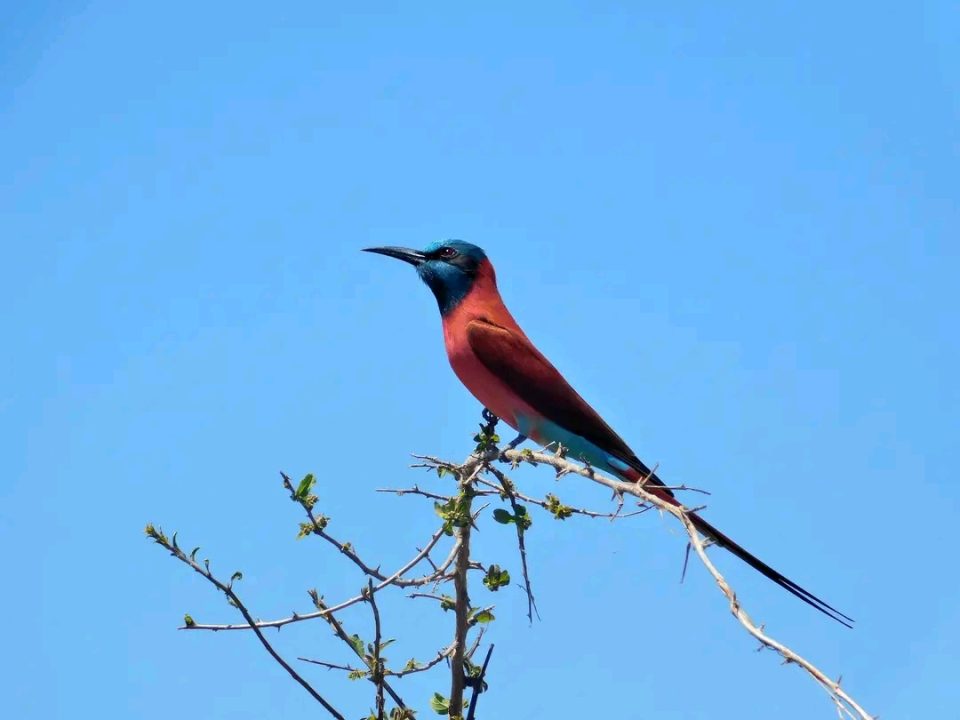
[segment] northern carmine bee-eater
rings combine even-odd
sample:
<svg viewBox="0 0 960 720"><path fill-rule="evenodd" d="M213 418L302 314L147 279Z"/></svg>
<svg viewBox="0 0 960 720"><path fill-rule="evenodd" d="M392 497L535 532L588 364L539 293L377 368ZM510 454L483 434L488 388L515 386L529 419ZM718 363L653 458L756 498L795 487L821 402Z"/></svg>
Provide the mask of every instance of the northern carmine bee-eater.
<svg viewBox="0 0 960 720"><path fill-rule="evenodd" d="M643 482L645 489L670 504L679 505L672 492L636 455L625 442L573 388L526 336L505 306L498 291L493 266L482 249L467 242L452 240L433 244L422 251L398 247L380 247L367 249L411 264L436 297L442 318L445 345L451 367L464 385L489 410L520 433L514 444L528 437L542 445L559 443L573 456L628 482ZM820 612L849 627L853 620L775 570L692 512L689 519L702 534Z"/></svg>

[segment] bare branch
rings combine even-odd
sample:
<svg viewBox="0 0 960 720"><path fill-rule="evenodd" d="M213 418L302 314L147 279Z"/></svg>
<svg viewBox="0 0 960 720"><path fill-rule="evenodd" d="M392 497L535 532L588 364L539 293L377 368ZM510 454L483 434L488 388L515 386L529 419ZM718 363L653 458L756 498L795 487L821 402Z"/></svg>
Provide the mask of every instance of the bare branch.
<svg viewBox="0 0 960 720"><path fill-rule="evenodd" d="M146 531L149 536L166 549L176 558L190 567L221 591L238 610L253 629L259 641L275 661L318 702L326 709L328 713L339 720L346 719L280 656L264 636L261 630L257 628L250 613L232 588L233 580L229 584L221 581L214 576L209 569L209 562L205 561L203 568L190 556L186 555L176 544L176 534L171 541L167 539L163 532L151 525L147 525Z"/></svg>
<svg viewBox="0 0 960 720"><path fill-rule="evenodd" d="M384 720L384 690L385 684L383 664L381 660L381 644L382 638L380 614L376 602L374 588L372 580L368 580L368 586L365 599L370 603L374 620L375 632L371 673L376 687L376 698L377 720Z"/></svg>
<svg viewBox="0 0 960 720"><path fill-rule="evenodd" d="M524 537L525 531L524 520L526 513L520 511L514 484L502 471L488 464L487 469L499 480L502 491L509 500L516 519L514 523L516 530L525 590L528 602L527 620L532 624L534 613L539 618L536 602L532 589L528 568L525 541Z"/></svg>
<svg viewBox="0 0 960 720"><path fill-rule="evenodd" d="M840 710L846 712L849 717L865 720L875 720L859 704L842 689L838 681L834 681L810 662L782 643L767 635L761 627L755 624L743 608L729 584L717 569L708 556L702 540L690 520L686 511L673 513L683 524L689 536L693 548L727 599L732 613L746 630L764 646L774 650L788 663L796 664L813 677L827 692Z"/></svg>
<svg viewBox="0 0 960 720"><path fill-rule="evenodd" d="M644 514L652 508L648 505L641 504L639 509L628 513L595 511L572 506L563 506L571 515L578 515L594 519L606 519L613 520L624 519ZM516 484L513 482L513 492L515 497L523 502L535 505L552 513L551 503L546 500L529 496L517 490ZM493 489L499 489L501 485L480 478L477 483ZM491 466L491 471L500 472Z"/></svg>
<svg viewBox="0 0 960 720"><path fill-rule="evenodd" d="M362 593L327 609L303 614L296 614L276 620L264 621L256 621L253 625L245 624L199 624L187 625L179 628L185 630L204 630L213 631L236 630L248 630L252 628L278 628L288 624L324 617L331 613L337 612L357 603L363 602L365 598ZM401 576L427 558L432 549L445 534L442 528L436 531L422 550L397 571L374 586L374 593L388 586L395 585L400 587L423 586L442 578L443 574L453 561L453 555L433 572L419 579L404 580Z"/></svg>
<svg viewBox="0 0 960 720"><path fill-rule="evenodd" d="M459 549L457 555L454 573L455 603L455 634L451 659L451 690L449 706L450 717L462 716L464 684L464 667L466 638L469 627L468 622L470 609L467 576L469 568L470 538L472 523L467 523L457 529ZM469 504L469 480L465 480L460 483Z"/></svg>
<svg viewBox="0 0 960 720"><path fill-rule="evenodd" d="M312 659L303 657L296 658L300 661L321 666L331 670L339 670L350 673L366 673L366 670L349 665L334 663Z"/></svg>
<svg viewBox="0 0 960 720"><path fill-rule="evenodd" d="M428 671L447 658L452 654L454 648L452 644L445 649L440 651L433 659L425 663L419 664L413 664L413 666L400 671L390 671L389 675L401 678L409 675Z"/></svg>
<svg viewBox="0 0 960 720"><path fill-rule="evenodd" d="M479 673L476 677L471 679L473 686L473 690L466 720L474 720L476 708L478 703L478 696L485 691L485 676L494 647L492 643L488 649L482 666Z"/></svg>
<svg viewBox="0 0 960 720"><path fill-rule="evenodd" d="M470 521L461 523L454 529L460 547L456 557L453 581L455 590L455 625L454 648L450 663L451 673L451 690L449 704L449 716L454 717L463 715L463 697L465 685L465 662L467 658L466 638L469 630L470 606L468 587L468 573L473 564L470 560L470 536L475 516L470 515L474 480L486 466L486 462L476 455L472 455L458 471L457 475L464 512L470 516ZM487 434L492 434L492 428Z"/></svg>
<svg viewBox="0 0 960 720"><path fill-rule="evenodd" d="M738 622L764 647L776 651L786 664L798 665L828 694L842 720L874 720L839 684L806 659L770 635L749 617L726 579L719 573L706 552L712 541L700 535L690 517L698 508L673 505L646 490L642 483L623 482L567 458L567 449L561 446L539 452L509 448L500 452L494 430L498 419L485 410L475 452L460 465L430 456L415 456L420 462L414 465L457 478L457 492L451 496L418 487L377 490L398 495L414 495L432 500L444 523L415 556L390 576L363 560L350 543L342 542L327 532L328 519L313 510L318 498L310 493L316 479L308 474L297 487L282 473L284 487L304 511L309 522L301 523L301 536L313 533L335 548L366 576L366 585L358 595L329 606L316 590L309 591L316 611L268 621L255 621L233 590L233 579L227 584L213 576L207 563L197 564L194 553L184 554L175 541L148 525L147 534L216 587L242 614L245 624L200 625L187 615L184 630L252 630L269 654L335 718L344 719L272 647L261 630L322 617L362 662L360 666L301 658L305 662L367 678L375 687L376 720L387 720L386 695L398 705L389 715L408 719L414 715L391 686L390 679L430 670L447 660L451 675L451 688L445 711L452 717L463 717L466 689L472 689L466 720L473 720L493 647L489 648L480 669L472 660L483 639L492 608L471 607L468 583L470 570L508 580L497 564L488 568L471 558L471 533L486 505L476 509L475 498L495 496L510 503L515 523L530 622L538 613L530 579L525 542L528 505L540 507L559 520L575 515L613 520L635 516L654 508L677 518L688 535L687 558L692 549L714 579ZM410 660L403 670L390 670L381 654L392 641L384 639L377 593L388 587L415 589L408 597L433 600L454 611L454 636L450 644L425 663ZM559 477L575 473L611 490L617 505L613 512L602 512L564 505L553 493L541 498L525 495L494 462L503 459L516 467L523 463L550 465ZM371 644L348 634L335 613L361 602L370 603L374 636ZM431 555L444 535L453 535L449 553L439 565ZM622 512L627 495L640 502L637 510ZM430 571L418 577L406 577L423 561ZM445 583L453 584L453 597L443 594ZM510 522L499 509L496 513L499 522ZM709 493L681 485L673 489ZM477 630L469 643L471 629Z"/></svg>
<svg viewBox="0 0 960 720"><path fill-rule="evenodd" d="M445 502L450 500L452 496L443 495L422 490L419 486L415 485L413 487L407 488L379 488L375 491L381 493L394 494L398 496L414 495Z"/></svg>
<svg viewBox="0 0 960 720"><path fill-rule="evenodd" d="M671 505L644 489L640 483L626 483L609 478L591 467L585 467L552 453L509 450L502 454L510 461L542 463L553 467L563 474L574 473L585 477L618 493L638 497L645 503L676 517L684 527L697 554L729 602L731 611L743 627L764 646L775 651L788 663L795 664L811 676L850 717L859 720L876 720L868 713L842 689L839 683L832 680L820 669L784 644L768 635L754 623L740 604L729 584L712 563L707 555L704 542L689 518L690 509L680 506Z"/></svg>
<svg viewBox="0 0 960 720"><path fill-rule="evenodd" d="M321 598L315 596L315 602L320 610L326 610L327 614L324 617L334 631L335 635L340 639L358 656L370 672L368 679L376 685L377 683L374 677L374 669L361 648L357 648L352 637L347 634L342 624L334 615L331 608L326 608ZM383 688L400 708L406 708L406 704L385 679L381 677L380 682Z"/></svg>
<svg viewBox="0 0 960 720"><path fill-rule="evenodd" d="M325 531L327 522L326 518L318 519L314 513L311 504L297 497L297 492L290 479L285 473L281 472L283 486L291 493L291 499L300 504L309 518L312 534L317 535L335 547L361 569L365 575L381 580L386 578L379 572L379 568L373 568L365 564L353 549L351 543L340 542Z"/></svg>
<svg viewBox="0 0 960 720"><path fill-rule="evenodd" d="M400 678L410 675L428 671L450 656L454 650L452 644L446 648L437 652L436 656L426 663L417 663L411 659L409 666L400 671L394 671L384 668L384 676ZM332 669L339 670L350 673L365 673L364 669L351 666L303 657L298 657L298 660Z"/></svg>

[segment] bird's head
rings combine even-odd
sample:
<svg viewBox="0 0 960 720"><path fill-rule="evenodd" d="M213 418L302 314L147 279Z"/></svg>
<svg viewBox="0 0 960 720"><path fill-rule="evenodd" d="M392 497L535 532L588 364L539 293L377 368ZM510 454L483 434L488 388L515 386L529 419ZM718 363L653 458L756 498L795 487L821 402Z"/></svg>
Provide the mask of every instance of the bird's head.
<svg viewBox="0 0 960 720"><path fill-rule="evenodd" d="M460 240L448 240L431 244L422 251L399 247L384 247L368 248L364 251L376 253L399 259L414 266L419 276L433 292L437 300L441 313L445 314L457 306L469 292L482 269L490 267L485 252L477 246Z"/></svg>

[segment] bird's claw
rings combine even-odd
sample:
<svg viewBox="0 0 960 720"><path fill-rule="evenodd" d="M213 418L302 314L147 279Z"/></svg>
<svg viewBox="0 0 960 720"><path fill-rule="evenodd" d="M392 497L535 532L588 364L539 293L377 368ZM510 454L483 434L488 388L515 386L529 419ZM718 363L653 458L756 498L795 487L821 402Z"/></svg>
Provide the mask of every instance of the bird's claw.
<svg viewBox="0 0 960 720"><path fill-rule="evenodd" d="M528 437L521 433L519 434L511 441L507 445L500 453L498 459L499 462L512 464L512 460L508 459L505 455L507 451L515 449L520 444L526 440Z"/></svg>

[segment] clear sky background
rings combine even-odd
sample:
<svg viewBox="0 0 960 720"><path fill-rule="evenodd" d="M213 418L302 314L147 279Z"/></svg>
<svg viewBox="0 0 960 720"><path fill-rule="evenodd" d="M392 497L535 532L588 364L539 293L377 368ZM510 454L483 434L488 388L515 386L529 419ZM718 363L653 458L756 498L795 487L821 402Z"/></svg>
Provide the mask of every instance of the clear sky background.
<svg viewBox="0 0 960 720"><path fill-rule="evenodd" d="M359 574L319 543L293 540L300 517L279 486L278 471L319 473L320 504L337 533L391 569L436 527L432 509L415 499L378 496L375 487L440 483L407 469L410 451L465 457L480 410L446 366L434 300L407 265L358 251L376 244L416 246L454 236L485 246L496 265L505 299L529 334L633 447L669 481L710 488L709 519L858 621L853 632L832 623L722 554L715 554L756 619L844 682L869 710L888 718L941 716L960 705L960 581L956 564L960 238L960 21L954 3L670 3L668 8L601 2L444 4L213 3L4 3L0 13L0 291L3 349L0 353L0 544L4 581L3 716L13 718L249 718L321 716L319 708L270 661L252 636L177 632L184 611L205 622L237 617L206 583L142 539L147 520L177 531L223 574L243 569L242 592L255 613L267 619L310 607L305 588L317 587L332 601L357 591ZM649 515L619 524L536 519L527 541L543 621L527 624L522 590L474 594L497 605L491 687L480 708L483 718L835 718L822 692L796 670L755 649L699 565L679 584L684 542L673 522ZM390 657L431 656L451 631L403 598L384 607L387 632L402 639ZM306 625L274 635L284 653L347 660L326 627ZM352 719L368 711L369 687L308 666L303 671ZM528 490L608 508L608 493L543 471L522 474ZM482 558L518 570L510 529L487 524L477 541ZM447 690L444 674L408 685L408 699L422 707L433 690ZM343 615L351 630L368 633L366 610Z"/></svg>

